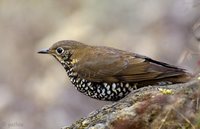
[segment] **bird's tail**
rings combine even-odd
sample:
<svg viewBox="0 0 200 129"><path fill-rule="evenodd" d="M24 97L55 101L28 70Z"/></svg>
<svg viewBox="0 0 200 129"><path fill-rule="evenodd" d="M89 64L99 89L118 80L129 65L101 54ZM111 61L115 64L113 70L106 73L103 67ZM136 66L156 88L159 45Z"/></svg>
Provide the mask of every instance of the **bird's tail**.
<svg viewBox="0 0 200 129"><path fill-rule="evenodd" d="M175 76L169 77L158 79L150 80L142 81L137 83L137 87L141 87L139 88L144 87L150 85L168 85L172 84L185 83L189 81L193 78L193 75L189 73L185 72L182 73L182 74Z"/></svg>
<svg viewBox="0 0 200 129"><path fill-rule="evenodd" d="M167 78L160 79L164 81L166 81L164 80L171 82L173 84L180 83L184 83L190 81L192 79L193 75L189 73L185 72L184 73L179 75Z"/></svg>

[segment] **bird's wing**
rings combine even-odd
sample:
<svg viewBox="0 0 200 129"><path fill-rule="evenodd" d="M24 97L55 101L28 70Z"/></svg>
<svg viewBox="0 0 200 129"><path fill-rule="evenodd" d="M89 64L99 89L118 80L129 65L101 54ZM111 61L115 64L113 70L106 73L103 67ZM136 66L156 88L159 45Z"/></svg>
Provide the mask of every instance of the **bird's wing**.
<svg viewBox="0 0 200 129"><path fill-rule="evenodd" d="M95 51L91 48L88 48L87 52L83 53L77 64L74 69L78 74L81 77L86 79L90 81L101 82L99 81L110 82L135 82L152 80L156 79L160 79L180 75L184 73L184 70L171 65L153 60L147 57L115 49L106 47L99 47L95 49Z"/></svg>

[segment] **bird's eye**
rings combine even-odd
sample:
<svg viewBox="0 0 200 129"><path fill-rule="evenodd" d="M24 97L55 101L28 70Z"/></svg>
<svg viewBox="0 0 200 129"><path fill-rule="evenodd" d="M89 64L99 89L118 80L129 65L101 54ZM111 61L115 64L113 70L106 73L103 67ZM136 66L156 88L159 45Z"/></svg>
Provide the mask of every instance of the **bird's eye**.
<svg viewBox="0 0 200 129"><path fill-rule="evenodd" d="M60 54L64 53L64 49L62 47L58 47L56 50L56 52L58 55L62 55Z"/></svg>

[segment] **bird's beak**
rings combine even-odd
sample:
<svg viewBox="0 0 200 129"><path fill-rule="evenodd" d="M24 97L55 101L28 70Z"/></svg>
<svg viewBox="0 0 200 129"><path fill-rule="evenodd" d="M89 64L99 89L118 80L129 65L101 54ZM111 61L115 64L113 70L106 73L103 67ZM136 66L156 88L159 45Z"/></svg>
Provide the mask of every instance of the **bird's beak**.
<svg viewBox="0 0 200 129"><path fill-rule="evenodd" d="M40 54L49 54L49 49L43 49L37 52Z"/></svg>

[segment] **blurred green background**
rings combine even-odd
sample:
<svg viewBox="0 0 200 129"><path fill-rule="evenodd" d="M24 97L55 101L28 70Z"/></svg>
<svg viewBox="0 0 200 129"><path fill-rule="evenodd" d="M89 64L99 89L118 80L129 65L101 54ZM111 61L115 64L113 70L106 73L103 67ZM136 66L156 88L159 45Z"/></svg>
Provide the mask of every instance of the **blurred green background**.
<svg viewBox="0 0 200 129"><path fill-rule="evenodd" d="M61 65L52 57L45 55L38 55L37 51L41 49L50 47L54 42L65 39L75 40L92 45L103 45L134 52L148 56L158 60L166 62L183 67L192 72L197 72L198 68L199 50L199 43L194 37L199 35L191 29L199 21L200 13L200 2L196 0L124 0L56 0L0 0L0 95L0 129L6 129L10 128L15 129L57 129L65 125L69 125L76 120L87 115L88 113L109 103L92 99L76 91L69 81L67 76Z"/></svg>

